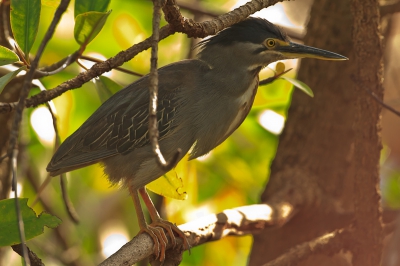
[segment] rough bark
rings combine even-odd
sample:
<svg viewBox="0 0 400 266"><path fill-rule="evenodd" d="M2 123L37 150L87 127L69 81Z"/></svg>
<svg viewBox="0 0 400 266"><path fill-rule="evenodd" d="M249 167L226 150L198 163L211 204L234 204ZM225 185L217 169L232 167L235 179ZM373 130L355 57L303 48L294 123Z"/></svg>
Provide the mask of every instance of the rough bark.
<svg viewBox="0 0 400 266"><path fill-rule="evenodd" d="M354 1L352 13L350 0L338 1L321 0L315 2L311 11L307 34L304 40L305 44L336 52L349 57L349 61L337 62L306 59L302 61L298 77L314 90L316 98L312 99L300 92L294 91L285 129L281 137L276 157L272 165L270 180L262 197L262 201L267 203L285 201L294 205L300 211L292 220L280 228L256 235L249 265L260 265L280 256L293 247L316 238L324 234L350 225L356 205L361 214L357 217L355 235L361 237L359 229L363 231L365 239L367 227L377 229L367 243L358 245L359 256L365 255L372 247L379 250L375 253L380 256L380 237L379 218L379 195L376 189L378 185L379 153L381 148L379 134L379 121L380 109L363 86L367 86L379 96L382 97L380 57L382 52L379 44L377 1ZM337 261L323 256L315 256L300 265L349 265L350 261L345 259ZM365 188L369 205L359 201ZM353 257L355 265L380 265L375 261L369 261L370 264L361 264ZM356 251L354 243L349 243L343 246ZM369 30L369 36L365 31L361 31L361 25ZM367 220L364 224L358 223L362 217ZM366 216L368 208L374 217ZM358 181L362 179L366 180L362 185ZM358 85L356 79L363 80ZM366 5L362 11L357 9ZM377 242L372 245L372 238Z"/></svg>

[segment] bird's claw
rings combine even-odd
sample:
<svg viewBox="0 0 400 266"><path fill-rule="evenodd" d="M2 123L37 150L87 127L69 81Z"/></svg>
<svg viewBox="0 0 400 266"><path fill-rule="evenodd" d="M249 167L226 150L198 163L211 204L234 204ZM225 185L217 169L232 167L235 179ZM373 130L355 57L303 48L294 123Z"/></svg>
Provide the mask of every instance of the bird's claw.
<svg viewBox="0 0 400 266"><path fill-rule="evenodd" d="M146 226L146 228L142 228L139 233L143 232L148 233L153 240L154 244L154 253L156 257L155 259L161 261L165 261L165 255L168 239L166 233L166 231L171 240L172 248L176 248L177 242L175 234L183 240L183 246L184 250L190 250L190 246L188 241L184 233L174 224L168 221L163 220L159 219Z"/></svg>
<svg viewBox="0 0 400 266"><path fill-rule="evenodd" d="M154 245L154 253L156 257L156 259L160 259L158 260L163 261L165 260L165 254L166 248L168 241L168 239L163 229L159 227L151 226L153 225L149 225L145 228L142 228L139 233L143 233L144 232L148 234L153 239Z"/></svg>
<svg viewBox="0 0 400 266"><path fill-rule="evenodd" d="M190 254L190 248L191 248L186 236L176 225L168 221L161 219L157 219L151 223L151 226L156 226L165 229L170 237L172 246L174 248L176 247L177 243L175 233L180 238L181 238L183 242L183 246L184 250L188 250Z"/></svg>

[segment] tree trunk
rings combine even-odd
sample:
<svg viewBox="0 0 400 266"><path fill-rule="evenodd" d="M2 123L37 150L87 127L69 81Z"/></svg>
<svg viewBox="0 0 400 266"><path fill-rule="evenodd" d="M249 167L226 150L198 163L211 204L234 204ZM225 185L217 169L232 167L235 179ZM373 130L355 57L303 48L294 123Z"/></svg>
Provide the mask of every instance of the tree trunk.
<svg viewBox="0 0 400 266"><path fill-rule="evenodd" d="M360 1L351 0L336 1L323 0L315 2L311 11L307 34L304 40L305 44L339 53L349 57L349 61L336 62L307 59L301 62L298 79L309 85L315 93L314 99L296 90L293 95L284 132L281 137L275 160L272 165L270 180L262 196L262 201L268 203L286 201L294 206L298 211L290 221L280 228L264 231L261 235L256 235L249 265L260 265L283 255L291 248L319 237L336 229L348 228L354 220L353 243L343 243L344 250L351 250L351 256L336 256L336 259L324 256L310 256L299 265L351 265L351 257L353 265L379 265L381 250L381 234L378 183L379 176L380 134L380 105L366 92L366 88L381 98L383 94L381 83L382 68L381 61L382 54L378 29L379 17L377 0ZM369 259L366 263L359 259L363 256Z"/></svg>

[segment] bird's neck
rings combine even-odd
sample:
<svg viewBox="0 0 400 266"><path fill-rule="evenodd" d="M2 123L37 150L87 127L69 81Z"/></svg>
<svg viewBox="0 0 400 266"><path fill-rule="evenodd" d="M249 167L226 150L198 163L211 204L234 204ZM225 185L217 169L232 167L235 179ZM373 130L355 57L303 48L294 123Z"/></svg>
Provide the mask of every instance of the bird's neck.
<svg viewBox="0 0 400 266"><path fill-rule="evenodd" d="M253 67L255 68L238 67L238 65L231 65L218 62L212 62L208 61L210 62L206 62L211 68L211 73L204 77L211 83L213 84L213 87L218 88L219 93L226 95L230 95L234 97L240 97L243 95L247 95L249 90L257 89L258 85L258 74L262 68L261 66Z"/></svg>
<svg viewBox="0 0 400 266"><path fill-rule="evenodd" d="M263 66L256 62L249 61L249 55L245 53L242 49L234 49L222 48L218 46L208 46L199 53L197 57L208 64L214 73L218 73L220 78L224 77L229 76L230 79L239 79L237 80L246 79L255 79L258 75Z"/></svg>

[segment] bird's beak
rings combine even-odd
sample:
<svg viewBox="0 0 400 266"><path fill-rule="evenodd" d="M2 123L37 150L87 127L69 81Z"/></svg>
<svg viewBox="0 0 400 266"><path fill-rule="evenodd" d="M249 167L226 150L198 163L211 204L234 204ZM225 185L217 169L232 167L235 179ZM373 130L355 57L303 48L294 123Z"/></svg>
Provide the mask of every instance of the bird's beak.
<svg viewBox="0 0 400 266"><path fill-rule="evenodd" d="M288 45L281 45L277 50L283 54L285 56L289 58L313 58L325 60L348 60L348 58L339 54L324 50L308 46L290 42Z"/></svg>

